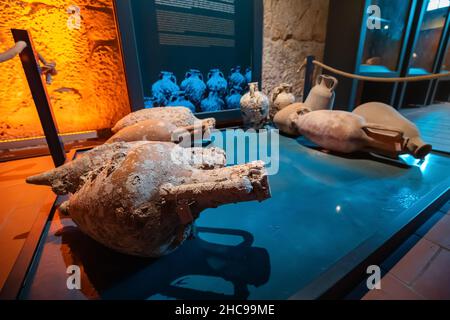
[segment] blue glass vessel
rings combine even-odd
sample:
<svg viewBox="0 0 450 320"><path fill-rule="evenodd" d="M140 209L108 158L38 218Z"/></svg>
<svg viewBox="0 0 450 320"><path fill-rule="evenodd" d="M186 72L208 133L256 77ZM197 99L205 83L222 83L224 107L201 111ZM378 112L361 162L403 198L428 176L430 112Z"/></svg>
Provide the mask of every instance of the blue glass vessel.
<svg viewBox="0 0 450 320"><path fill-rule="evenodd" d="M226 98L226 104L225 109L229 110L236 109L240 109L240 101L242 97L242 89L240 86L236 86L232 88L231 89L229 94Z"/></svg>
<svg viewBox="0 0 450 320"><path fill-rule="evenodd" d="M225 78L223 73L218 69L213 69L208 73L208 77L207 86L208 90L212 92L213 91L218 93L220 97L224 97L226 94L227 89L228 85L227 81Z"/></svg>
<svg viewBox="0 0 450 320"><path fill-rule="evenodd" d="M200 107L202 112L211 112L223 110L225 106L225 102L221 99L219 92L215 91L210 91L208 97L201 102L201 107Z"/></svg>
<svg viewBox="0 0 450 320"><path fill-rule="evenodd" d="M166 106L169 102L172 95L177 93L180 89L177 84L176 76L171 72L166 71L162 71L159 75L159 80L155 82L152 86L152 93L154 101L157 106Z"/></svg>
<svg viewBox="0 0 450 320"><path fill-rule="evenodd" d="M187 99L192 102L195 106L199 106L203 98L205 98L206 91L207 89L203 76L200 71L195 69L192 69L186 73L185 78L182 82L180 88L185 92Z"/></svg>

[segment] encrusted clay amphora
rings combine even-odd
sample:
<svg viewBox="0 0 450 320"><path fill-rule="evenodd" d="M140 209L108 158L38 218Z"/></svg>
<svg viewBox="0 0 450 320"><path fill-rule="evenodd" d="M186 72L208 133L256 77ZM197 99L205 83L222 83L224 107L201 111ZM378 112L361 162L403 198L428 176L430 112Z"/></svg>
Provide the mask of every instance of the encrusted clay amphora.
<svg viewBox="0 0 450 320"><path fill-rule="evenodd" d="M424 142L416 125L404 117L392 107L386 104L377 102L371 102L362 105L356 108L353 113L363 117L368 122L389 126L397 129L403 133L407 139L407 142L406 146L410 154L417 158L421 159L431 152L432 146Z"/></svg>
<svg viewBox="0 0 450 320"><path fill-rule="evenodd" d="M241 106L241 111L243 119L244 126L247 128L260 129L264 126L268 119L269 113L269 101L268 97L258 90L258 83L249 83L249 92L242 97L240 102Z"/></svg>
<svg viewBox="0 0 450 320"><path fill-rule="evenodd" d="M304 103L306 107L313 111L318 110L327 110L332 109L334 105L335 95L334 90L338 84L338 80L334 77L327 75L320 75L317 79L316 85L313 87Z"/></svg>
<svg viewBox="0 0 450 320"><path fill-rule="evenodd" d="M56 194L72 193L68 201L62 204L60 208L61 212L70 216L83 232L107 247L125 254L147 257L157 257L171 253L183 243L191 234L193 224L203 210L216 207L224 204L255 200L262 201L270 197L270 190L264 164L259 161L237 166L225 167L226 161L223 150L215 148L182 148L172 143L142 142L104 144L88 152L80 158L43 174L27 178L28 183L51 186Z"/></svg>
<svg viewBox="0 0 450 320"><path fill-rule="evenodd" d="M120 120L112 130L115 134L105 143L143 141L170 141L176 143L183 142L183 146L190 146L192 142L198 139L204 139L215 126L215 118L209 118L200 120L195 117L189 109L182 107L166 107L162 108L156 108L140 110L130 114Z"/></svg>
<svg viewBox="0 0 450 320"><path fill-rule="evenodd" d="M197 107L198 107L205 96L206 90L207 88L204 82L203 76L199 70L192 69L186 73L185 78L182 82L180 88L186 93L186 97Z"/></svg>
<svg viewBox="0 0 450 320"><path fill-rule="evenodd" d="M124 128L115 134L104 143L146 141L155 141L181 143L190 145L197 139L204 139L209 136L210 131L215 127L215 120L213 118L201 121L192 126L177 126L167 121L150 119L141 121L133 125Z"/></svg>
<svg viewBox="0 0 450 320"><path fill-rule="evenodd" d="M292 92L292 85L284 83L274 89L271 95L270 118L273 119L276 113L288 106L295 103L295 97Z"/></svg>
<svg viewBox="0 0 450 320"><path fill-rule="evenodd" d="M160 107L161 106L166 106L169 102L171 96L181 90L180 89L177 84L177 81L175 76L172 72L162 71L159 76L159 80L152 85L152 94L156 105Z"/></svg>
<svg viewBox="0 0 450 320"><path fill-rule="evenodd" d="M228 84L222 72L218 69L212 69L208 74L208 76L207 87L210 92L216 92L218 93L220 97L225 97L227 89Z"/></svg>
<svg viewBox="0 0 450 320"><path fill-rule="evenodd" d="M364 118L353 113L342 111L319 110L308 113L297 118L296 125L299 133L318 145L328 150L343 153L351 153L359 151L371 152L395 159L400 155L408 152L406 145L407 139L403 138L403 133L396 129L377 124L367 123Z"/></svg>
<svg viewBox="0 0 450 320"><path fill-rule="evenodd" d="M183 107L159 107L157 108L143 109L129 114L117 122L111 130L114 134L125 128L136 124L139 122L147 120L158 120L170 123L177 127L187 127L194 126L196 122L201 122L205 125L215 125L215 119L212 118L201 120L195 117L190 109Z"/></svg>

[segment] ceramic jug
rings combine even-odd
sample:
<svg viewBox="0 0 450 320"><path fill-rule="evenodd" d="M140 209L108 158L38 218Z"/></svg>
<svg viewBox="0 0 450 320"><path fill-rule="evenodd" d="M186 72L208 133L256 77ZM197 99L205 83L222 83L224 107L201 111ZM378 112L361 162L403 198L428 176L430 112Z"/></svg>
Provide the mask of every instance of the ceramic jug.
<svg viewBox="0 0 450 320"><path fill-rule="evenodd" d="M294 103L295 101L295 97L292 92L292 85L284 83L274 89L271 95L270 118L273 119L276 113L280 111L284 108Z"/></svg>
<svg viewBox="0 0 450 320"><path fill-rule="evenodd" d="M395 128L403 133L408 140L406 146L408 150L414 157L422 159L431 152L432 146L424 142L421 137L418 129L416 125L404 117L392 107L386 104L377 102L371 102L362 105L356 108L353 113L363 117L367 122L379 124Z"/></svg>
<svg viewBox="0 0 450 320"><path fill-rule="evenodd" d="M241 87L237 86L236 86L231 89L229 94L226 98L226 104L225 109L230 110L235 109L239 109L240 107L240 101L242 97L242 91Z"/></svg>
<svg viewBox="0 0 450 320"><path fill-rule="evenodd" d="M165 106L172 107L184 107L188 108L191 112L196 112L196 108L193 103L188 100L184 91L180 91L178 92L173 94L170 99L168 104Z"/></svg>
<svg viewBox="0 0 450 320"><path fill-rule="evenodd" d="M309 109L313 111L318 110L323 110L332 109L334 105L335 95L334 90L338 84L338 80L332 76L326 75L320 75L317 79L316 85L313 87L304 103Z"/></svg>
<svg viewBox="0 0 450 320"><path fill-rule="evenodd" d="M207 87L209 91L214 91L218 93L220 97L225 97L228 85L226 80L222 72L218 69L212 69L208 74L208 76Z"/></svg>
<svg viewBox="0 0 450 320"><path fill-rule="evenodd" d="M223 110L225 106L225 102L221 99L220 94L216 91L210 91L208 97L201 102L201 104L200 108L202 112L213 112Z"/></svg>
<svg viewBox="0 0 450 320"><path fill-rule="evenodd" d="M367 123L363 117L350 112L343 111L317 110L298 117L296 121L297 129L299 133L318 145L328 150L343 153L351 153L359 151L369 152L395 159L402 154L408 153L406 146L407 140L399 130L378 124Z"/></svg>
<svg viewBox="0 0 450 320"><path fill-rule="evenodd" d="M152 93L155 103L158 107L167 105L172 95L176 93L180 90L177 84L177 81L175 76L172 72L162 71L159 76L159 80L152 85Z"/></svg>
<svg viewBox="0 0 450 320"><path fill-rule="evenodd" d="M192 69L186 73L185 78L182 82L180 86L181 90L185 91L187 99L193 103L197 107L199 107L202 100L205 96L206 90L206 85L204 82L203 76L200 71L195 69Z"/></svg>
<svg viewBox="0 0 450 320"><path fill-rule="evenodd" d="M242 67L238 66L233 68L232 67L230 75L228 79L228 86L231 88L238 87L243 88L246 86L247 82L245 77L241 73L241 68Z"/></svg>
<svg viewBox="0 0 450 320"><path fill-rule="evenodd" d="M249 92L242 97L240 102L241 106L241 111L243 119L244 127L248 128L252 128L257 130L263 128L268 119L269 113L269 101L268 97L258 90L258 82L254 83L249 83Z"/></svg>

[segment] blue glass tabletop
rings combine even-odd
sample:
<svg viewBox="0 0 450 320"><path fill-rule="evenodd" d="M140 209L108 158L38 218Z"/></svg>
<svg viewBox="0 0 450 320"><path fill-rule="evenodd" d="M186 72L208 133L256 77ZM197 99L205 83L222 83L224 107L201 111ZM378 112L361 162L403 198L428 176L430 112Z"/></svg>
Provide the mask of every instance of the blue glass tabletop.
<svg viewBox="0 0 450 320"><path fill-rule="evenodd" d="M365 241L381 231L418 202L425 200L435 191L446 191L450 186L450 181L447 173L450 167L450 156L432 153L421 163L409 157L394 161L364 155L340 156L323 152L310 146L305 141L280 136L279 141L268 142L270 150L279 150L279 171L269 177L272 197L266 201L231 204L205 211L197 221L196 236L170 255L157 259L145 259L121 255L105 248L81 233L69 218L61 217L57 211L48 225L21 295L25 299L86 299L91 298L118 299L287 299L319 277ZM81 266L81 290L67 290L67 268L72 265ZM222 133L218 132L212 135L214 142Z"/></svg>

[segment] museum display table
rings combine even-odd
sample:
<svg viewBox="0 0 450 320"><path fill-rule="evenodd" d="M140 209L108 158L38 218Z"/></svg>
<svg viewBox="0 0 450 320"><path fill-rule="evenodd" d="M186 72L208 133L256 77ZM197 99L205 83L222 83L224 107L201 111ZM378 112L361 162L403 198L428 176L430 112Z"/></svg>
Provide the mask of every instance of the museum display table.
<svg viewBox="0 0 450 320"><path fill-rule="evenodd" d="M57 209L48 223L20 294L21 299L265 299L314 298L319 297L402 230L435 203L444 201L449 198L450 177L446 174L450 167L450 156L433 152L420 162L408 156L395 161L365 155L341 156L325 153L312 147L304 140L280 136L279 141L268 145L269 150L279 150L279 170L277 174L269 176L272 198L260 203L252 202L227 205L205 211L196 222L196 236L170 255L157 259L146 259L122 255L104 247L82 233L69 218L62 216ZM79 266L81 271L81 290L69 290L67 286L68 268L73 265ZM224 132L218 131L212 135L219 137Z"/></svg>

